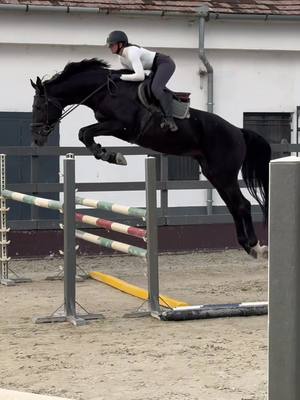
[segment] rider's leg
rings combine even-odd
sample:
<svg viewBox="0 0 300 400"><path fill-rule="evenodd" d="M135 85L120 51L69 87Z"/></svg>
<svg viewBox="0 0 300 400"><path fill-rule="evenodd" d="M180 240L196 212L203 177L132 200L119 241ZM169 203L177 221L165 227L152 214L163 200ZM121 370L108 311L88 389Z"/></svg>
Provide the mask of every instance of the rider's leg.
<svg viewBox="0 0 300 400"><path fill-rule="evenodd" d="M178 128L173 118L172 107L172 93L167 91L164 91L163 95L159 99L162 110L163 110L164 118L161 124L161 127L164 128L168 129L174 132L178 130Z"/></svg>
<svg viewBox="0 0 300 400"><path fill-rule="evenodd" d="M172 94L169 92L164 90L167 83L175 70L175 64L171 58L163 55L159 55L155 68L154 75L152 81L151 89L153 95L158 101L161 107L164 117L164 119L162 123L162 127L175 131L178 129L172 115Z"/></svg>

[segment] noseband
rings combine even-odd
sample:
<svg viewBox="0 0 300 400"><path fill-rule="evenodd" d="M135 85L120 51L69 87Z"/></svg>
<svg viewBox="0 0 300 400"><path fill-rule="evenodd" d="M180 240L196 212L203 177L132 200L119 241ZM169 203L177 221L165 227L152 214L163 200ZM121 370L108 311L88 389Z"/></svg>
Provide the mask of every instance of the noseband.
<svg viewBox="0 0 300 400"><path fill-rule="evenodd" d="M46 114L47 118L46 123L41 123L43 122L37 123L31 123L31 127L36 128L41 128L36 134L41 136L45 136L47 137L50 133L55 127L55 126L60 120L54 123L50 124L49 121L49 113L48 111L49 107L49 103L53 104L53 105L61 111L62 111L63 108L58 100L48 97L47 94L45 86L44 87L44 95L39 95L39 97L43 97L45 98L45 102Z"/></svg>
<svg viewBox="0 0 300 400"><path fill-rule="evenodd" d="M61 104L58 100L50 97L48 97L45 85L43 85L44 95L39 95L39 97L44 97L45 99L46 114L47 118L46 123L31 123L31 127L38 128L42 128L35 134L42 136L47 137L54 129L57 124L64 118L78 107L86 102L90 98L95 94L106 86L110 93L110 83L116 84L111 78L109 74L107 77L107 81L103 84L98 87L81 101L79 103L72 106L64 112L62 114L60 118L55 122L51 124L49 122L49 113L48 111L49 107L49 103L53 104L56 108L62 111L64 107Z"/></svg>

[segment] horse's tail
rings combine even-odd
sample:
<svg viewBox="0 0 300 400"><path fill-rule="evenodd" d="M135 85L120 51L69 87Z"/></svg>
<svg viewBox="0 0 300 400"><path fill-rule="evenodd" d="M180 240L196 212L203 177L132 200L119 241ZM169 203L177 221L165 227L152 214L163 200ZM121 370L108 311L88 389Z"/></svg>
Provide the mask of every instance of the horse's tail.
<svg viewBox="0 0 300 400"><path fill-rule="evenodd" d="M263 212L265 224L267 222L268 214L269 168L269 164L271 157L271 148L269 143L261 136L257 133L246 129L242 129L247 148L246 156L242 168L242 176L250 193L259 204Z"/></svg>

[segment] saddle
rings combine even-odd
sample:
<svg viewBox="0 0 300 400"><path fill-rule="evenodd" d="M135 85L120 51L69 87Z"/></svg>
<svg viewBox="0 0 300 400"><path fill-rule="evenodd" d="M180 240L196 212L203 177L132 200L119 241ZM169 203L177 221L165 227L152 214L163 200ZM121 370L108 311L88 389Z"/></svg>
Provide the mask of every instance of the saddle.
<svg viewBox="0 0 300 400"><path fill-rule="evenodd" d="M173 97L172 107L172 111L173 117L180 119L190 118L189 108L190 106L190 93L182 92L174 92L168 89L164 90L171 92ZM139 99L144 106L151 112L162 112L159 106L153 97L151 90L151 79L147 79L141 83L138 87L138 95Z"/></svg>

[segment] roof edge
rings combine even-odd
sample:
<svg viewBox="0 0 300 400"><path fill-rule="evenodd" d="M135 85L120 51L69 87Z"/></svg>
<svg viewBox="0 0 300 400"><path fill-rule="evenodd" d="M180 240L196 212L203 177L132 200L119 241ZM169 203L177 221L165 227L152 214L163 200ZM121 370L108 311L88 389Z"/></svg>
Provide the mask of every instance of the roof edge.
<svg viewBox="0 0 300 400"><path fill-rule="evenodd" d="M40 12L53 12L76 13L91 13L103 15L150 15L162 17L190 17L197 18L204 15L204 11L200 6L198 11L192 12L169 11L133 10L113 10L108 8L73 6L60 6L25 4L6 4L0 3L0 11ZM257 20L262 21L279 20L300 21L300 15L274 14L267 14L259 13L261 14L239 13L221 13L208 10L204 10L208 20Z"/></svg>

